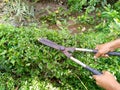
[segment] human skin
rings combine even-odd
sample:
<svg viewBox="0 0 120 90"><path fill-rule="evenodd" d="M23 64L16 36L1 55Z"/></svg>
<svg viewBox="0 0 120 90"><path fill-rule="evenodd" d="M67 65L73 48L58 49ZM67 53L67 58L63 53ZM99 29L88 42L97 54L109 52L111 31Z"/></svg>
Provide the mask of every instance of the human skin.
<svg viewBox="0 0 120 90"><path fill-rule="evenodd" d="M96 84L101 87L105 89L106 90L120 90L120 85L116 80L114 76L109 72L108 71L104 71L103 74L99 75L93 75L93 77L96 81Z"/></svg>
<svg viewBox="0 0 120 90"><path fill-rule="evenodd" d="M99 51L95 54L94 58L97 58L103 56L103 57L107 57L109 56L105 53L112 51L113 51L118 48L120 48L120 39L118 39L104 44L98 45L97 46L95 49Z"/></svg>
<svg viewBox="0 0 120 90"><path fill-rule="evenodd" d="M120 90L120 85L115 78L110 72L106 71L104 72L102 73L104 74L98 75L93 75L93 77L96 81L96 84L103 88L107 90ZM103 57L107 57L109 56L105 53L111 52L109 51L114 51L115 49L120 48L120 39L118 39L104 44L98 45L95 49L99 51L95 54L94 58L97 58L103 56Z"/></svg>

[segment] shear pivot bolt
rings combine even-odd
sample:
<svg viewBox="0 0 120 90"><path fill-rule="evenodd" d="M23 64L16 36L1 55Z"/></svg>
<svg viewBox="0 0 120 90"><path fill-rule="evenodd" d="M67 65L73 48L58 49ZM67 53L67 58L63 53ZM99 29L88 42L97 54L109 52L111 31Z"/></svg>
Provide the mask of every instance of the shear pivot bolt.
<svg viewBox="0 0 120 90"><path fill-rule="evenodd" d="M60 50L63 51L65 50L65 47L60 47Z"/></svg>

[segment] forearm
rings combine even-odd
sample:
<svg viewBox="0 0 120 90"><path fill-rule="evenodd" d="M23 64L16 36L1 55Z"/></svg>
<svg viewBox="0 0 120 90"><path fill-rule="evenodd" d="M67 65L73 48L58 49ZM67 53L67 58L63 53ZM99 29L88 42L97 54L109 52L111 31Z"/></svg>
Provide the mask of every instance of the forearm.
<svg viewBox="0 0 120 90"><path fill-rule="evenodd" d="M120 85L117 81L117 83L110 86L111 87L106 88L106 90L120 90Z"/></svg>
<svg viewBox="0 0 120 90"><path fill-rule="evenodd" d="M115 49L120 48L120 39L119 39L112 41L107 44L110 44L111 47L110 48L114 50Z"/></svg>
<svg viewBox="0 0 120 90"><path fill-rule="evenodd" d="M119 82L113 90L120 90L120 85Z"/></svg>

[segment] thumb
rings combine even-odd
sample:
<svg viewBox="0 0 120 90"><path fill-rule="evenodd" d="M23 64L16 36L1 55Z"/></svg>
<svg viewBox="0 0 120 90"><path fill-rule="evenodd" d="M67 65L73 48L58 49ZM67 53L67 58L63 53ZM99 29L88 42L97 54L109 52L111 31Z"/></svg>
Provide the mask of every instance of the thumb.
<svg viewBox="0 0 120 90"><path fill-rule="evenodd" d="M100 57L101 53L99 52L97 52L94 56L95 59L99 57Z"/></svg>
<svg viewBox="0 0 120 90"><path fill-rule="evenodd" d="M97 78L97 75L93 75L93 77L96 81Z"/></svg>

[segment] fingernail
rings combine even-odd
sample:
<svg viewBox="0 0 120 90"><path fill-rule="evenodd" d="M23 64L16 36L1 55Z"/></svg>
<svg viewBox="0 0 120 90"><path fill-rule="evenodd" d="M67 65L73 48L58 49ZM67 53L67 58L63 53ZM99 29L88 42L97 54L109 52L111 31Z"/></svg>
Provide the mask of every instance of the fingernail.
<svg viewBox="0 0 120 90"><path fill-rule="evenodd" d="M94 55L94 59L97 59L96 55L95 57Z"/></svg>
<svg viewBox="0 0 120 90"><path fill-rule="evenodd" d="M94 56L94 60L95 59L98 57Z"/></svg>

